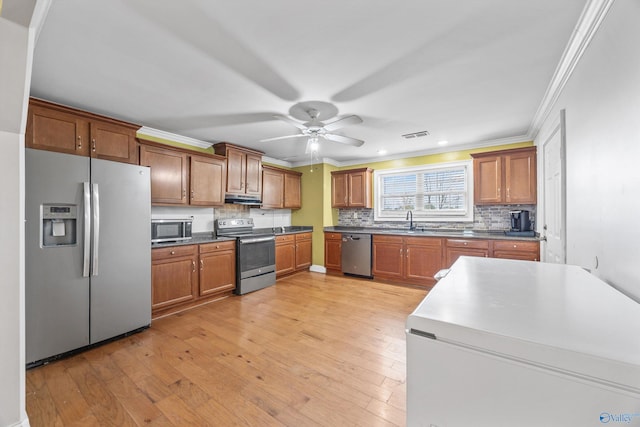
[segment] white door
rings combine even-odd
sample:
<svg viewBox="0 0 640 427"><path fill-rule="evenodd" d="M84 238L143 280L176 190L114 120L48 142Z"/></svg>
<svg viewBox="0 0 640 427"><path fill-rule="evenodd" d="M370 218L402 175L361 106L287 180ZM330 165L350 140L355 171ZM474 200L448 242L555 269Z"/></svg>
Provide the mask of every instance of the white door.
<svg viewBox="0 0 640 427"><path fill-rule="evenodd" d="M565 158L565 113L563 109L560 113L560 121L551 134L543 143L543 152L544 162L543 166L544 192L544 213L543 234L546 239L543 245L543 261L547 262L564 264L566 260L565 242L566 236L565 202L566 198L565 187L565 174L564 170Z"/></svg>

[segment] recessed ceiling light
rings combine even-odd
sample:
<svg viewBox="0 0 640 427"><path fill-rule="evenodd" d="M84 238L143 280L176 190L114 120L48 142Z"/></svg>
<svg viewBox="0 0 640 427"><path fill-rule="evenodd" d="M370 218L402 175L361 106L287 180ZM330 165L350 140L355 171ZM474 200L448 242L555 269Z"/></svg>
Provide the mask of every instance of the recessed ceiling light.
<svg viewBox="0 0 640 427"><path fill-rule="evenodd" d="M387 151L383 149L379 149L381 150L377 150L377 152L379 155L383 155L387 153Z"/></svg>
<svg viewBox="0 0 640 427"><path fill-rule="evenodd" d="M438 140L438 145L443 146L443 145L447 145L448 143L448 141L446 140L440 140L439 142Z"/></svg>

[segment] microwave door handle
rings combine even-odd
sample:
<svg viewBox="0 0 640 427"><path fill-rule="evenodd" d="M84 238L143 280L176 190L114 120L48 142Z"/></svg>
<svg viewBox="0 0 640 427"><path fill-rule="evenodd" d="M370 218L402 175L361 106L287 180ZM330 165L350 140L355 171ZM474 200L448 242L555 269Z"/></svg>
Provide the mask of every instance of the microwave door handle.
<svg viewBox="0 0 640 427"><path fill-rule="evenodd" d="M92 276L98 276L98 262L99 258L98 253L99 248L100 230L100 214L99 193L99 189L98 184L92 184L93 188L92 194L93 200L92 206L93 216L93 236L92 265L91 272Z"/></svg>
<svg viewBox="0 0 640 427"><path fill-rule="evenodd" d="M91 233L91 207L90 186L89 182L83 182L83 199L84 221L84 232L83 255L83 277L89 277Z"/></svg>

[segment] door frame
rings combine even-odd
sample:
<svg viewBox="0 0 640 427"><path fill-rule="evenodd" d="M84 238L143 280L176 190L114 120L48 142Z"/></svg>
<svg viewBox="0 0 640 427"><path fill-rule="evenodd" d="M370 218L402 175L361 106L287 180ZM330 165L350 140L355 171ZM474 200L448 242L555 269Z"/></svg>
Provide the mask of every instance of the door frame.
<svg viewBox="0 0 640 427"><path fill-rule="evenodd" d="M546 179L547 175L545 153L545 146L555 137L558 132L560 133L560 153L561 157L560 161L561 175L560 191L561 205L560 207L561 211L560 219L561 225L561 231L560 235L562 243L562 251L561 262L566 265L567 253L566 229L567 221L566 202L567 198L566 181L566 109L561 109L557 120L549 134L544 140L542 144L542 154L543 158L542 165L542 172L543 214L542 228L543 240L543 248L541 256L542 261L547 261L546 256L547 252L546 247L547 243L546 234L546 216L549 211L549 207L544 202L546 199Z"/></svg>

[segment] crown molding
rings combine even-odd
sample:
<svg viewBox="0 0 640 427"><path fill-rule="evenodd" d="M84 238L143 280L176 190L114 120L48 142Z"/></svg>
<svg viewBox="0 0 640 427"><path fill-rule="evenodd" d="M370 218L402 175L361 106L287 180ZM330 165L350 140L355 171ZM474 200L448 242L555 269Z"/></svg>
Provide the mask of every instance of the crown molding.
<svg viewBox="0 0 640 427"><path fill-rule="evenodd" d="M142 136L148 136L162 139L166 140L180 143L205 149L209 148L214 144L211 142L207 142L192 138L156 129L144 126L137 131L137 135Z"/></svg>
<svg viewBox="0 0 640 427"><path fill-rule="evenodd" d="M528 139L532 140L536 138L544 122L555 105L561 93L572 74L576 66L601 24L614 1L615 0L589 0L582 12L574 30L540 104L538 108L527 133Z"/></svg>

